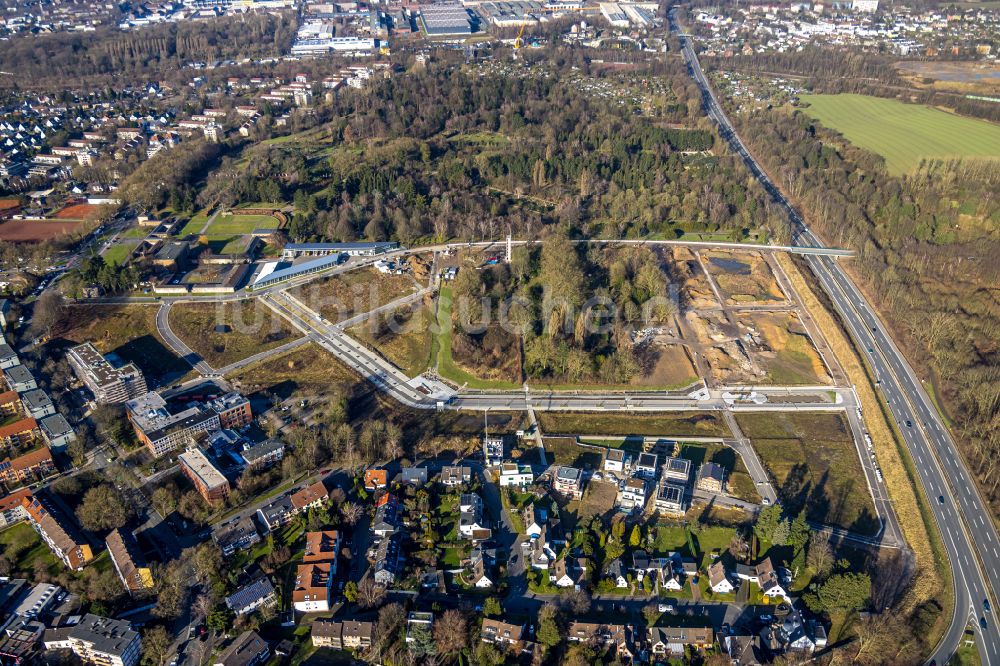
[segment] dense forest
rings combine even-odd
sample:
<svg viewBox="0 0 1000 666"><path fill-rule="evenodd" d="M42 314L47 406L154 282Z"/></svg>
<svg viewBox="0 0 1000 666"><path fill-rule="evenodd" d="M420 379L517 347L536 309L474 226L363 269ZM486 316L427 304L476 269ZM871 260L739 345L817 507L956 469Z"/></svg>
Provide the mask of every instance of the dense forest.
<svg viewBox="0 0 1000 666"><path fill-rule="evenodd" d="M288 51L296 29L296 18L290 14L248 14L205 21L171 22L128 32L108 27L89 33L66 32L0 41L0 69L17 74L2 83L23 87L39 85L47 81L76 84L88 77L113 74L120 80L139 75L146 76L179 68L187 62L206 62L220 59L253 58L276 56Z"/></svg>
<svg viewBox="0 0 1000 666"><path fill-rule="evenodd" d="M804 86L815 93L852 93L902 99L913 102L950 108L961 114L993 121L1000 121L1000 105L966 98L962 95L915 88L900 76L895 64L899 60L884 56L831 47L812 47L791 53L757 53L750 55L735 55L729 58L703 57L700 62L707 70L729 70L755 74L788 75L802 77Z"/></svg>
<svg viewBox="0 0 1000 666"><path fill-rule="evenodd" d="M851 247L859 254L848 266L858 275L907 348L924 378L935 379L963 446L995 510L1000 510L1000 299L997 289L1000 279L1000 173L989 163L927 161L911 175L894 178L886 172L881 158L849 144L802 113L766 110L735 117L742 135L782 187L800 206L810 223L830 244Z"/></svg>
<svg viewBox="0 0 1000 666"><path fill-rule="evenodd" d="M660 324L669 320L676 311L666 292L669 278L664 272L662 260L649 247L633 246L612 251L599 246L572 243L567 235L555 233L539 248L518 248L509 264L460 271L452 289L454 325L452 349L456 361L481 375L493 367L516 371L510 360L519 356L518 342L523 350L522 375L500 377L508 381L534 380L626 384L640 372L641 364L630 335L634 325Z"/></svg>
<svg viewBox="0 0 1000 666"><path fill-rule="evenodd" d="M584 236L677 236L689 230L741 237L759 230L772 214L761 188L741 174L741 166L730 156L716 149L716 137L702 122L697 94L678 61L662 72L669 87L647 104L656 110L623 109L617 99L587 93L581 84L608 76L614 86L631 85L640 93L646 70L586 76L525 66L504 74L466 65L419 71L373 82L371 91L347 92L315 112L322 121L312 130L277 144L260 143L235 152L224 146L222 161L204 184L175 176L163 165L139 169L131 180L161 200L183 198L198 185L197 206L228 205L241 201L294 201L298 211L289 229L294 240L396 239L410 244L427 239L495 237L509 228L518 235L537 236L543 227L559 224Z"/></svg>

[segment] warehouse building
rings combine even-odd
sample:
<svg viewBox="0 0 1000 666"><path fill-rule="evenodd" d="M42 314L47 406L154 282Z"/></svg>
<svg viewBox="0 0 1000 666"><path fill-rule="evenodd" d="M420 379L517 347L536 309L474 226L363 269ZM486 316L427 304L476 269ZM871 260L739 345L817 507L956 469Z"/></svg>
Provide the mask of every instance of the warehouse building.
<svg viewBox="0 0 1000 666"><path fill-rule="evenodd" d="M435 4L420 6L420 25L427 36L449 36L472 35L472 17L467 9L457 4Z"/></svg>
<svg viewBox="0 0 1000 666"><path fill-rule="evenodd" d="M282 260L291 261L301 256L310 257L320 257L344 254L350 256L374 256L398 249L400 244L394 242L349 242L345 243L319 243L289 244L284 247L282 255Z"/></svg>

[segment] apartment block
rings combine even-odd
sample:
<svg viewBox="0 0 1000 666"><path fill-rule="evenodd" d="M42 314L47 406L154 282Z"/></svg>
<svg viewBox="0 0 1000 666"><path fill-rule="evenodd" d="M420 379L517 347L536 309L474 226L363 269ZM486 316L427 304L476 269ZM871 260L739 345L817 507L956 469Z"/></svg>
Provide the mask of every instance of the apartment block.
<svg viewBox="0 0 1000 666"><path fill-rule="evenodd" d="M178 456L178 461L184 474L192 481L198 491L206 501L212 502L225 499L230 493L230 484L224 475L208 458L203 451L197 448L190 448Z"/></svg>
<svg viewBox="0 0 1000 666"><path fill-rule="evenodd" d="M91 343L85 343L69 349L67 359L76 374L92 393L96 401L103 404L121 403L144 395L148 390L145 378L134 364L128 364L117 369L101 355Z"/></svg>
<svg viewBox="0 0 1000 666"><path fill-rule="evenodd" d="M139 663L141 648L141 641L139 633L131 629L129 622L107 618L88 613L77 625L45 633L44 644L47 649L69 649L85 663L106 666L134 666Z"/></svg>
<svg viewBox="0 0 1000 666"><path fill-rule="evenodd" d="M57 470L49 448L42 446L12 459L4 459L0 464L0 479L7 483L21 483L27 481L33 481L42 479Z"/></svg>
<svg viewBox="0 0 1000 666"><path fill-rule="evenodd" d="M238 429L249 425L253 418L250 401L240 393L232 392L209 402L208 406L219 416L221 427L227 429Z"/></svg>
<svg viewBox="0 0 1000 666"><path fill-rule="evenodd" d="M49 499L40 495L22 498L22 504L32 525L55 555L68 567L74 570L82 570L84 566L94 559L94 554L90 545L80 536L76 525L54 507Z"/></svg>
<svg viewBox="0 0 1000 666"><path fill-rule="evenodd" d="M132 596L140 595L153 589L154 585L152 571L148 565L134 536L129 532L119 529L115 529L107 536L106 545L116 571L126 590Z"/></svg>
<svg viewBox="0 0 1000 666"><path fill-rule="evenodd" d="M129 400L126 404L128 415L138 437L155 457L160 457L180 447L189 445L196 436L202 433L210 433L221 429L221 421L216 411L198 406L190 406L173 413L167 409L166 401L158 393L150 392L139 398Z"/></svg>

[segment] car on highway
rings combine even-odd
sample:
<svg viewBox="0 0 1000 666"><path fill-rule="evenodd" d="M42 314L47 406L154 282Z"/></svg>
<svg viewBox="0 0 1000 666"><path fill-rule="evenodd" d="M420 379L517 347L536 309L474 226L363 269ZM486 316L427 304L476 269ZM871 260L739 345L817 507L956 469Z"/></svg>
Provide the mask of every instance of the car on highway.
<svg viewBox="0 0 1000 666"><path fill-rule="evenodd" d="M991 606L988 598L983 600L983 605L984 611L988 613L991 612Z"/></svg>
<svg viewBox="0 0 1000 666"><path fill-rule="evenodd" d="M908 428L912 428L912 421L910 420L906 420L905 423Z"/></svg>
<svg viewBox="0 0 1000 666"><path fill-rule="evenodd" d="M983 631L987 631L988 625L985 617L981 617L979 622L980 626Z"/></svg>
<svg viewBox="0 0 1000 666"><path fill-rule="evenodd" d="M939 500L939 504L944 505L945 501L944 496L942 495L940 495L938 499Z"/></svg>

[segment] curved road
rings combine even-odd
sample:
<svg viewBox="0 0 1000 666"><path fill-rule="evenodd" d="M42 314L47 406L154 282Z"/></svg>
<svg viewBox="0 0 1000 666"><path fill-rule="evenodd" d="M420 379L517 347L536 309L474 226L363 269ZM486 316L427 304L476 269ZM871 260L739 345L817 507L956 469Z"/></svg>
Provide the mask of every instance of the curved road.
<svg viewBox="0 0 1000 666"><path fill-rule="evenodd" d="M947 632L930 658L944 665L956 651L968 622L977 624L977 644L983 664L1000 664L1000 628L990 613L984 612L984 599L996 598L995 581L1000 581L1000 543L991 516L959 451L918 379L861 292L835 260L828 256L809 255L806 260L828 294L875 373L886 401L912 458L942 536L944 547L951 565L955 591L955 612ZM775 201L785 209L795 230L794 244L801 246L822 247L821 243L743 144L723 111L701 69L689 39L681 35L682 51L692 76L701 89L707 114L719 125L720 132ZM986 622L986 630L978 630L980 617ZM676 22L671 9L671 27L676 33Z"/></svg>

